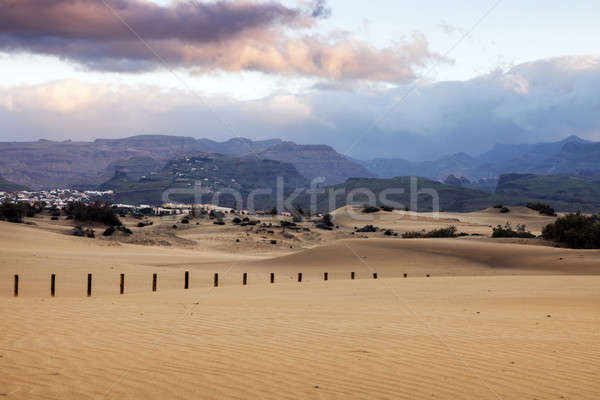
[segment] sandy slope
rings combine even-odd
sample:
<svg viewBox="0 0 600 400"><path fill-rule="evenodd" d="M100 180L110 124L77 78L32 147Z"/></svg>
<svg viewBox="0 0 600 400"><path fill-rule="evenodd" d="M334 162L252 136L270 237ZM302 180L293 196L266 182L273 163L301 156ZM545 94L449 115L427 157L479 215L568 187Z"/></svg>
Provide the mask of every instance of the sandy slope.
<svg viewBox="0 0 600 400"><path fill-rule="evenodd" d="M511 223L514 228L519 224L524 224L533 234L540 234L544 226L555 221L556 217L545 216L525 207L511 206L509 213L500 213L499 209L493 208L475 212L465 213L449 213L443 212L439 214L439 218L434 218L431 213L415 213L396 210L392 212L381 212L370 214L361 213L362 207L346 206L334 211L335 223L343 227L361 227L367 224L372 224L379 227L390 229L400 232L428 230L441 228L453 225L461 232L491 235L491 227Z"/></svg>
<svg viewBox="0 0 600 400"><path fill-rule="evenodd" d="M421 399L597 399L600 392L600 277L473 277L364 280L201 289L91 298L4 299L0 304L4 328L0 337L0 397L10 399Z"/></svg>
<svg viewBox="0 0 600 400"><path fill-rule="evenodd" d="M173 229L169 221L132 236L137 244L168 240L170 245L140 245L113 240L78 238L66 235L69 227L38 221L38 226L0 223L0 399L500 399L600 399L600 251L581 251L485 238L437 239L353 238L345 228L312 236L313 232L271 247L267 242L281 233L245 232L235 227L216 228L211 224ZM484 229L496 216L489 210L479 215L460 215L462 228ZM93 297L85 298L85 280L87 273L94 273ZM57 297L49 298L49 274L57 273ZM12 298L13 274L21 275L20 298ZM126 296L118 296L119 273L126 273ZM435 222L420 215L414 226L422 230ZM183 273L191 270L191 290L183 290ZM150 292L152 272L159 275L158 293ZM219 272L222 287L211 288L213 272ZM249 286L241 286L241 272L249 272ZM268 272L276 272L276 284L268 284ZM304 283L296 283L297 272L304 272ZM288 244L297 242L302 250L290 249ZM350 271L356 272L358 280L349 280ZM330 280L323 283L323 272L329 272ZM370 278L374 270L380 275L377 281ZM343 216L336 215L336 223L343 223ZM409 279L397 278L408 272ZM394 223L406 226L401 218Z"/></svg>

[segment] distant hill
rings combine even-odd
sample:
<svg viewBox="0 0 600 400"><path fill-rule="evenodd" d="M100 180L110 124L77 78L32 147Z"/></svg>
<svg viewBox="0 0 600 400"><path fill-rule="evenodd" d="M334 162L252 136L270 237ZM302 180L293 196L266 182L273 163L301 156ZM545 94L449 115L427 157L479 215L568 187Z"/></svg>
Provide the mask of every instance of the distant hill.
<svg viewBox="0 0 600 400"><path fill-rule="evenodd" d="M29 189L25 186L21 185L11 182L0 176L0 192L10 192L22 190L27 190Z"/></svg>
<svg viewBox="0 0 600 400"><path fill-rule="evenodd" d="M596 213L600 211L600 174L590 177L571 175L546 176L529 174L507 174L500 177L497 190L493 193L455 185L449 185L421 177L417 178L417 187L419 191L430 189L435 190L439 197L440 211L466 212L488 208L498 204L511 205L524 205L534 202L547 203L559 211L567 212L580 210L584 212ZM391 201L402 204L392 206L414 208L411 204L411 177L398 177L390 179L349 179L346 183L323 188L324 193L317 195L317 204L319 212L326 212L347 205L347 194L356 189L367 189L375 194L378 205L383 205L380 195L385 191L394 190L386 197ZM417 204L418 211L432 211L433 200L429 194L420 192ZM306 194L297 199L298 206L310 210L310 196ZM353 203L367 203L369 199L364 195L358 195L353 199ZM339 191L333 205L329 203L330 199L328 192Z"/></svg>
<svg viewBox="0 0 600 400"><path fill-rule="evenodd" d="M336 152L330 146L312 145L299 145L278 139L255 141L243 138L236 138L221 142L206 139L161 135L142 135L121 139L98 139L92 142L74 142L70 141L58 142L43 140L36 142L0 142L0 173L10 180L22 182L35 189L58 187L90 187L104 182L112 177L117 169L123 170L132 178L142 177L145 169L147 173L154 171L175 157L199 152L214 153L236 156L252 155L292 164L309 180L317 176L324 176L329 184L342 182L349 177L360 176L371 176L372 174L360 165Z"/></svg>
<svg viewBox="0 0 600 400"><path fill-rule="evenodd" d="M292 142L283 142L258 153L259 157L290 163L294 165L302 175L309 179L321 177L325 178L324 185L330 185L345 182L348 178L357 177L371 177L375 175L356 162L338 153L331 146L321 145L299 145Z"/></svg>
<svg viewBox="0 0 600 400"><path fill-rule="evenodd" d="M518 201L520 198L522 203L535 200L546 203L561 211L578 211L596 213L600 211L600 175L587 176L562 174L556 175L511 174L501 175L495 194Z"/></svg>
<svg viewBox="0 0 600 400"><path fill-rule="evenodd" d="M357 178L349 179L345 183L323 188L323 192L317 196L317 207L319 212L328 212L348 204L347 194L358 189L367 189L374 193L378 205L391 205L396 208L415 208L411 204L411 177L406 176L389 179L365 178ZM426 178L419 177L416 181L419 193L417 197L417 211L433 211L433 198L425 191L430 188L436 191L439 197L440 211L470 211L491 206L498 200L489 193L482 191L443 184ZM305 194L297 200L297 205L305 209L310 209L310 194ZM360 204L369 202L368 196L357 192L351 202ZM382 202L381 195L384 191L388 191L394 189L385 197L390 201L396 204ZM331 204L329 195L331 191L336 191L340 194L335 197L335 203Z"/></svg>
<svg viewBox="0 0 600 400"><path fill-rule="evenodd" d="M117 170L112 178L99 186L103 190L114 190L116 194L116 200L120 202L137 204L142 203L159 204L163 203L163 192L171 190L173 194L170 199L174 201L190 203L195 202L210 202L215 192L222 192L226 193L228 189L234 189L242 195L245 202L249 193L256 189L269 189L275 191L278 177L282 177L286 188L308 187L308 180L300 174L292 164L260 158L255 156L244 156L240 157L209 153L200 153L171 160L160 170L138 179L133 178L125 171ZM219 197L220 204L233 205L233 197L225 194ZM204 194L202 198L194 198L194 191L196 187L202 189ZM257 203L270 196L261 195L256 198Z"/></svg>
<svg viewBox="0 0 600 400"><path fill-rule="evenodd" d="M557 142L530 144L498 144L491 150L476 157L462 153L446 156L433 161L413 162L401 159L376 159L360 162L363 166L381 178L387 178L410 175L427 177L431 179L442 181L449 175L453 175L458 178L465 177L472 181L492 179L497 179L500 175L510 173L530 173L546 175L561 173L581 173L592 174L600 172L600 143L587 141L576 136L572 136Z"/></svg>

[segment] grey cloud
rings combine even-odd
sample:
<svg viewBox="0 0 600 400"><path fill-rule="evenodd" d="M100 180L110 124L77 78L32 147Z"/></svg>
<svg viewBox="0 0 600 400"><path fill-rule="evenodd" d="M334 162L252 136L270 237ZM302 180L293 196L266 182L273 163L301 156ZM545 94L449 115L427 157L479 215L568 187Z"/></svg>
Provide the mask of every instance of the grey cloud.
<svg viewBox="0 0 600 400"><path fill-rule="evenodd" d="M250 70L276 74L321 77L337 80L364 80L394 82L409 82L416 78L415 69L441 57L430 51L428 43L423 35L415 34L411 40L384 48L378 48L348 36L320 35L307 34L305 30L314 26L317 20L328 16L331 12L324 0L318 0L306 8L288 8L276 2L227 1L223 0L214 2L180 1L167 6L160 6L145 0L0 0L0 52L26 52L56 56L83 64L92 69L135 72L167 66L188 68L197 71L218 70L233 71Z"/></svg>

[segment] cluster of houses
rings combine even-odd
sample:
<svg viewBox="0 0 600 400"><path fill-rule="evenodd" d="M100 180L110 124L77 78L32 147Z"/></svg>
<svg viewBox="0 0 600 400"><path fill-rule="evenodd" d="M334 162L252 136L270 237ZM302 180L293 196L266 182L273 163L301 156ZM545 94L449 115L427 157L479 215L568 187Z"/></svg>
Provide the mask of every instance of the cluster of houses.
<svg viewBox="0 0 600 400"><path fill-rule="evenodd" d="M45 203L47 209L63 209L70 203L76 202L89 203L100 200L110 201L114 194L113 190L103 191L81 191L70 189L54 189L46 191L32 191L0 192L0 203L5 202L12 202L17 203L22 202L31 204L40 203ZM120 214L142 215L151 216L186 215L197 213L201 213L220 212L226 214L231 213L235 213L239 215L247 215L251 214L262 215L269 214L269 212L263 211L235 210L231 208L216 206L212 204L194 204L196 205L173 203L167 203L160 206L155 206L144 204L137 205L121 204L111 204L114 211ZM283 217L292 215L286 212L282 212Z"/></svg>
<svg viewBox="0 0 600 400"><path fill-rule="evenodd" d="M106 191L81 191L70 189L51 189L53 190L32 191L0 192L0 202L28 203L32 204L37 203L45 203L47 208L56 208L61 209L70 203L77 202L87 203L101 199L108 199L114 194L112 190Z"/></svg>

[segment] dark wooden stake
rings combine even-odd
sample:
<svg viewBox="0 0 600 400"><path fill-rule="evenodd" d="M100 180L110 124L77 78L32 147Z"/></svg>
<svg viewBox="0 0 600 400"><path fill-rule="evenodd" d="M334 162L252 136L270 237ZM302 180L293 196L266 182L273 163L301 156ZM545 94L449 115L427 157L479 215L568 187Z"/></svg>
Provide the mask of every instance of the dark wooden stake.
<svg viewBox="0 0 600 400"><path fill-rule="evenodd" d="M122 272L120 275L120 294L122 295L124 294L125 282L125 276Z"/></svg>
<svg viewBox="0 0 600 400"><path fill-rule="evenodd" d="M50 288L51 296L54 297L55 295L55 283L56 279L55 274L51 274L51 290Z"/></svg>
<svg viewBox="0 0 600 400"><path fill-rule="evenodd" d="M431 276L428 274L425 276L429 278Z"/></svg>
<svg viewBox="0 0 600 400"><path fill-rule="evenodd" d="M247 273L243 273L243 285L247 285Z"/></svg>
<svg viewBox="0 0 600 400"><path fill-rule="evenodd" d="M88 274L87 281L87 295L89 298L92 294L92 274Z"/></svg>
<svg viewBox="0 0 600 400"><path fill-rule="evenodd" d="M407 273L404 273L404 278L407 278Z"/></svg>
<svg viewBox="0 0 600 400"><path fill-rule="evenodd" d="M214 276L214 287L218 287L219 285L219 280L218 273L215 273Z"/></svg>
<svg viewBox="0 0 600 400"><path fill-rule="evenodd" d="M354 280L355 278L355 272L351 272L351 280Z"/></svg>
<svg viewBox="0 0 600 400"><path fill-rule="evenodd" d="M301 283L302 281L303 275L302 273L298 273L298 282Z"/></svg>
<svg viewBox="0 0 600 400"><path fill-rule="evenodd" d="M152 287L152 291L155 292L156 292L157 288L157 275L155 272L153 275Z"/></svg>
<svg viewBox="0 0 600 400"><path fill-rule="evenodd" d="M15 274L14 277L14 296L17 297L18 297L19 291L19 275Z"/></svg>
<svg viewBox="0 0 600 400"><path fill-rule="evenodd" d="M324 274L324 281L328 281L328 274L326 271Z"/></svg>
<svg viewBox="0 0 600 400"><path fill-rule="evenodd" d="M275 275L276 274L272 273L270 275L270 282L272 285L275 281Z"/></svg>
<svg viewBox="0 0 600 400"><path fill-rule="evenodd" d="M189 289L189 271L187 271L185 272L184 285L184 289Z"/></svg>
<svg viewBox="0 0 600 400"><path fill-rule="evenodd" d="M377 273L373 273L373 279L378 279L378 274Z"/></svg>

